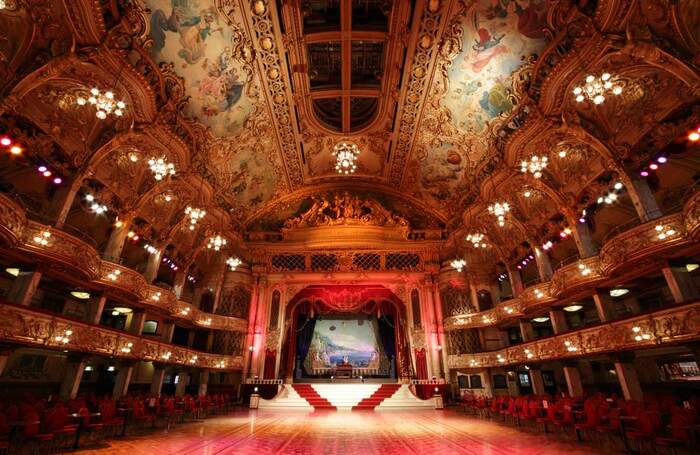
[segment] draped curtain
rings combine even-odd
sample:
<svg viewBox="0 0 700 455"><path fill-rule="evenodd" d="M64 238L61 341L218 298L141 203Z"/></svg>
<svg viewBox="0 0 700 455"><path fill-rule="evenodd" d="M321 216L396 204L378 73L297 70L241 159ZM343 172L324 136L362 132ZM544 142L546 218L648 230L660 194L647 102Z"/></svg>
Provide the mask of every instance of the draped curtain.
<svg viewBox="0 0 700 455"><path fill-rule="evenodd" d="M308 317L304 314L299 314L297 320L297 350L296 355L300 362L303 362L307 355L313 339L313 335L316 323L316 318Z"/></svg>
<svg viewBox="0 0 700 455"><path fill-rule="evenodd" d="M276 354L276 351L272 349L266 349L265 354L264 372L263 377L265 379L275 379Z"/></svg>
<svg viewBox="0 0 700 455"><path fill-rule="evenodd" d="M416 373L417 379L428 379L427 362L426 353L425 349L415 349L416 367Z"/></svg>
<svg viewBox="0 0 700 455"><path fill-rule="evenodd" d="M379 335L384 351L389 359L392 361L396 361L395 330L393 322L394 318L388 315L382 315L378 320Z"/></svg>

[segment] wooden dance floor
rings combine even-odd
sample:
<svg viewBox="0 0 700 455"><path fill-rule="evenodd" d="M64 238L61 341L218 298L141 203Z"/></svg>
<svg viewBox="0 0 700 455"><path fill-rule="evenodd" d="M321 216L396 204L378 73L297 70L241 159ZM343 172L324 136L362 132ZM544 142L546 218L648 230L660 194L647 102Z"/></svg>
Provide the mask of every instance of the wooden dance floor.
<svg viewBox="0 0 700 455"><path fill-rule="evenodd" d="M239 411L223 417L210 418L202 422L177 425L167 432L162 430L142 436L135 436L108 441L109 447L85 448L82 453L143 455L166 454L320 454L375 454L382 455L401 454L488 454L492 455L537 454L584 454L599 453L592 446L563 441L551 435L547 436L476 418L464 416L453 411L439 411L429 410L413 411L304 413L291 411Z"/></svg>

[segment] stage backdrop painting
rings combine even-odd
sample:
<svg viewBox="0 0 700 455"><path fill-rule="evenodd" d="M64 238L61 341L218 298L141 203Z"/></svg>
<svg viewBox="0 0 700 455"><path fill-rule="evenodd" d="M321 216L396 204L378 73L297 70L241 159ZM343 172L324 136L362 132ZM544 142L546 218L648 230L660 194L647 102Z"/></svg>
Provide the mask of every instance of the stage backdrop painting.
<svg viewBox="0 0 700 455"><path fill-rule="evenodd" d="M317 321L314 330L313 340L307 356L307 360L314 371L324 370L340 364L350 364L354 367L373 369L379 369L379 349L377 334L376 320L357 319L353 320L345 320L332 319Z"/></svg>

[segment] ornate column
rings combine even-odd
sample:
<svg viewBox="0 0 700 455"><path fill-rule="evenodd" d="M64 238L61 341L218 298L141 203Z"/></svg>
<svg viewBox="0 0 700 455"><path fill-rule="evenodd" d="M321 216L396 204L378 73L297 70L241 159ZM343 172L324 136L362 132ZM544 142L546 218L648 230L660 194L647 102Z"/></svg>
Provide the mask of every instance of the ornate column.
<svg viewBox="0 0 700 455"><path fill-rule="evenodd" d="M150 254L147 261L147 265L143 275L145 279L149 284L154 282L157 276L161 263L161 256L163 252L161 249L158 249L151 254Z"/></svg>
<svg viewBox="0 0 700 455"><path fill-rule="evenodd" d="M572 232L580 258L586 258L594 256L598 254L599 248L595 243L592 238L587 224L577 222L574 220Z"/></svg>
<svg viewBox="0 0 700 455"><path fill-rule="evenodd" d="M86 172L76 175L70 185L64 186L59 188L51 202L50 210L51 214L55 219L54 226L60 229L65 223L78 191L82 185L84 179L92 175L91 172Z"/></svg>
<svg viewBox="0 0 700 455"><path fill-rule="evenodd" d="M161 341L168 344L172 343L172 339L174 334L175 324L173 320L162 320L163 327L161 335Z"/></svg>
<svg viewBox="0 0 700 455"><path fill-rule="evenodd" d="M259 280L259 275L255 274L253 277L253 282L248 315L248 329L246 339L244 359L243 378L247 378L250 372L252 372L251 366L255 349L255 334L258 304Z"/></svg>
<svg viewBox="0 0 700 455"><path fill-rule="evenodd" d="M141 309L135 309L132 314L128 330L132 334L140 336L142 332L143 328L145 322L146 314L145 310Z"/></svg>
<svg viewBox="0 0 700 455"><path fill-rule="evenodd" d="M267 329L267 317L270 297L269 294L269 288L267 278L263 276L259 278L258 301L256 315L254 338L254 349L252 355L251 368L250 370L251 374L256 375L262 378L264 373L264 359L266 346L265 341Z"/></svg>
<svg viewBox="0 0 700 455"><path fill-rule="evenodd" d="M153 363L154 368L151 383L150 390L150 394L154 396L160 396L166 370L166 365L154 362Z"/></svg>
<svg viewBox="0 0 700 455"><path fill-rule="evenodd" d="M64 377L60 387L59 396L61 400L70 400L76 398L80 384L86 364L86 357L82 355L69 354L66 360L66 364L64 368Z"/></svg>
<svg viewBox="0 0 700 455"><path fill-rule="evenodd" d="M563 369L567 385L569 396L574 398L584 396L584 391L582 383L580 371L577 366L575 362L565 362Z"/></svg>
<svg viewBox="0 0 700 455"><path fill-rule="evenodd" d="M601 290L597 289L593 296L594 301L596 309L600 322L608 322L614 319L614 303L612 298L606 290Z"/></svg>
<svg viewBox="0 0 700 455"><path fill-rule="evenodd" d="M542 251L540 247L536 246L537 247L533 247L537 267L540 280L543 282L550 281L553 273L549 257L546 251Z"/></svg>
<svg viewBox="0 0 700 455"><path fill-rule="evenodd" d="M618 379L625 399L628 400L636 400L641 401L643 398L643 394L637 372L633 362L634 358L634 354L621 354L616 360L614 364Z"/></svg>
<svg viewBox="0 0 700 455"><path fill-rule="evenodd" d="M199 375L198 392L198 396L206 396L207 394L209 377L210 373L208 370L202 370L204 371L200 371Z"/></svg>
<svg viewBox="0 0 700 455"><path fill-rule="evenodd" d="M189 384L190 376L189 372L182 371L177 374L177 382L175 392L175 396L181 397L185 395L187 385Z"/></svg>
<svg viewBox="0 0 700 455"><path fill-rule="evenodd" d="M15 278L12 286L7 296L8 300L16 304L24 306L29 306L33 297L36 292L42 276L42 272L38 270L33 271L21 271L17 277Z"/></svg>
<svg viewBox="0 0 700 455"><path fill-rule="evenodd" d="M565 314L563 310L556 310L552 309L554 310L550 310L549 315L554 334L559 334L564 333L568 331L568 325L566 319Z"/></svg>
<svg viewBox="0 0 700 455"><path fill-rule="evenodd" d="M99 295L95 296L91 296L87 306L87 312L86 321L92 324L99 324L105 305L107 299L105 295Z"/></svg>
<svg viewBox="0 0 700 455"><path fill-rule="evenodd" d="M119 368L115 380L113 391L113 399L119 399L122 397L127 395L130 383L133 373L135 362L131 361L124 361L119 363Z"/></svg>
<svg viewBox="0 0 700 455"><path fill-rule="evenodd" d="M189 266L183 266L183 267L175 273L173 285L173 291L176 297L179 299L181 298L184 287L186 283L187 273Z"/></svg>
<svg viewBox="0 0 700 455"><path fill-rule="evenodd" d="M675 267L667 263L666 263L662 270L664 276L675 303L680 303L692 300L697 299L699 295L697 288L690 275L684 267Z"/></svg>
<svg viewBox="0 0 700 455"><path fill-rule="evenodd" d="M531 322L524 320L520 320L519 325L523 342L531 341L535 339L533 326Z"/></svg>
<svg viewBox="0 0 700 455"><path fill-rule="evenodd" d="M424 280L425 298L425 319L426 347L429 352L429 369L430 376L438 378L442 377L440 373L440 354L438 348L440 345L437 329L437 324L435 310L436 303L435 298L436 293L435 288L439 286L434 283L430 275L426 275Z"/></svg>
<svg viewBox="0 0 700 455"><path fill-rule="evenodd" d="M513 293L513 297L516 298L522 293L524 287L523 286L522 279L518 270L513 268L513 267L506 263L506 269L511 287Z"/></svg>
<svg viewBox="0 0 700 455"><path fill-rule="evenodd" d="M530 375L531 382L533 394L537 396L541 396L545 395L545 391L542 373L540 369L535 367L531 367L529 371Z"/></svg>
<svg viewBox="0 0 700 455"><path fill-rule="evenodd" d="M122 251L124 247L128 234L133 215L127 214L119 217L120 225L114 225L103 254L104 259L112 262L119 263L121 258Z"/></svg>
<svg viewBox="0 0 700 455"><path fill-rule="evenodd" d="M623 178L629 196L634 206L641 221L644 222L660 217L662 214L654 195L646 180L638 177L631 173L632 177L627 178Z"/></svg>

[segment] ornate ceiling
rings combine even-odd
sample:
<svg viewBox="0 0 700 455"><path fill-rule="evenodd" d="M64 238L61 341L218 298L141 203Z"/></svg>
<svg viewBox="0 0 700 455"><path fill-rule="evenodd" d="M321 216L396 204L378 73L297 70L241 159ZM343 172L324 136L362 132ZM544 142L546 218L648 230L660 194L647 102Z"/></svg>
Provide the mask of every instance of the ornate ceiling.
<svg viewBox="0 0 700 455"><path fill-rule="evenodd" d="M511 200L518 236L503 235L504 246L539 237L558 214L570 221L612 174L628 182L630 170L649 155L651 147L664 147L698 116L692 107L700 94L698 67L700 16L697 0L581 2L533 0L122 0L109 2L28 0L8 0L8 8L0 13L0 77L3 81L0 113L17 115L7 128L23 130L28 138L51 137L36 148L56 167L100 181L120 211L144 209L138 216L155 226L165 218L175 223L180 205L200 204L216 215L215 224L229 223L234 232L276 229L308 208L312 196L348 191L370 196L409 221L414 229L446 228L451 232L490 225L486 206L499 198ZM599 106L575 102L570 92L588 72L614 71L625 85L624 94ZM112 87L129 105L125 117L97 122L92 113L76 108L75 98L93 86ZM135 150L144 158L163 156L178 167L176 179L154 185L144 167L126 158ZM359 145L358 171L353 175L336 175L331 150L342 139ZM545 177L538 181L518 173L518 162L535 154L552 157ZM168 192L179 195L178 210L160 209L155 199ZM534 197L523 200L521 189L533 187ZM566 159L555 156L561 148L568 151Z"/></svg>

